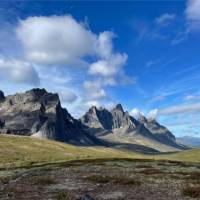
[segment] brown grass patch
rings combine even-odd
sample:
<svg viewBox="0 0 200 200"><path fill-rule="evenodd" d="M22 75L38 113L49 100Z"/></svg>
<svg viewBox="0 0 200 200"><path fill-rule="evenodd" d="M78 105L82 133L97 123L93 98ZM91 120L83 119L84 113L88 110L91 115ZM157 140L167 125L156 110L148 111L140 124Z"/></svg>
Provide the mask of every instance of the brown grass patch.
<svg viewBox="0 0 200 200"><path fill-rule="evenodd" d="M54 177L52 176L34 176L30 178L30 181L33 183L31 184L37 185L41 185L39 186L44 185L49 185L57 183L56 182Z"/></svg>
<svg viewBox="0 0 200 200"><path fill-rule="evenodd" d="M8 184L10 180L10 178L8 177L0 177L0 184Z"/></svg>
<svg viewBox="0 0 200 200"><path fill-rule="evenodd" d="M137 173L145 174L146 175L153 175L160 174L164 174L164 172L158 169L152 168L148 168L150 169L146 169L138 171Z"/></svg>
<svg viewBox="0 0 200 200"><path fill-rule="evenodd" d="M187 178L187 179L191 179L194 180L194 179L196 180L200 180L200 172L192 172L192 174L191 172Z"/></svg>
<svg viewBox="0 0 200 200"><path fill-rule="evenodd" d="M67 192L61 191L63 192L59 192L56 197L56 200L75 200L75 199L72 195Z"/></svg>
<svg viewBox="0 0 200 200"><path fill-rule="evenodd" d="M142 168L152 169L153 167L149 165L144 165L140 164L142 165L136 165L135 167L136 169L139 168L137 169Z"/></svg>
<svg viewBox="0 0 200 200"><path fill-rule="evenodd" d="M189 184L185 186L184 187L182 190L182 195L184 196L188 196L194 198L199 198L200 196L200 185L189 185Z"/></svg>

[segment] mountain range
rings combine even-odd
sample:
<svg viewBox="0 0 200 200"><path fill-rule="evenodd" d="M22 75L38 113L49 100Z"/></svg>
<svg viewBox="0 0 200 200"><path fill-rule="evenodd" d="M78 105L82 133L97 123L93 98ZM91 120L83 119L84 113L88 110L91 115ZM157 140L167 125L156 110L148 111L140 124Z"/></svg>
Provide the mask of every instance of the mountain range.
<svg viewBox="0 0 200 200"><path fill-rule="evenodd" d="M44 89L35 88L24 93L18 93L14 95L4 96L4 92L0 91L0 133L5 134L9 134L22 135L52 139L77 145L94 145L113 146L117 148L129 149L144 152L173 151L187 149L187 147L178 142L173 134L165 127L161 125L155 120L148 119L141 115L139 119L132 117L129 113L124 111L122 105L118 104L110 111L104 108L98 108L93 106L79 119L74 119L65 108L62 108L58 94L49 93Z"/></svg>
<svg viewBox="0 0 200 200"><path fill-rule="evenodd" d="M131 144L142 145L161 151L171 151L179 149L184 149L185 147L177 142L175 136L165 127L161 125L155 120L148 119L141 115L137 120L128 113L124 111L121 104L118 104L110 111L104 108L98 108L94 106L89 109L84 116L82 116L80 120L82 124L84 124L87 132L94 135L99 138L112 142L123 142L127 144Z"/></svg>

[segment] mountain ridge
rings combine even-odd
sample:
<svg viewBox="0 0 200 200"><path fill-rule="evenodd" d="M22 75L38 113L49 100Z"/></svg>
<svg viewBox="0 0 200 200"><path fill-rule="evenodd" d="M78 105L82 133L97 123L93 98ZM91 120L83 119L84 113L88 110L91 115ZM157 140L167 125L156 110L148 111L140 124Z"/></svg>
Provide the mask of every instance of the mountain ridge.
<svg viewBox="0 0 200 200"><path fill-rule="evenodd" d="M151 152L163 150L160 146L164 149L176 151L184 149L184 146L178 144L174 135L165 127L154 121L148 121L144 116L143 121L137 120L124 110L121 104L118 104L110 111L102 107L98 108L93 106L79 119L73 118L67 110L61 106L59 95L55 93L48 92L44 89L34 88L34 89L21 93L5 96L1 90L0 93L0 134L7 134L22 135L45 138L78 145L94 145L113 146L117 148L130 149L141 151L140 152L148 150ZM113 140L112 137L118 136L117 140ZM127 138L132 138L128 143Z"/></svg>
<svg viewBox="0 0 200 200"><path fill-rule="evenodd" d="M137 120L128 113L127 111L125 112L121 104L117 104L111 111L106 110L105 108L101 108L93 107L80 118L80 120L87 128L91 132L98 137L98 136L102 136L104 138L112 138L111 134L112 135L122 137L120 136L127 137L131 137L135 138L139 137L143 137L150 140L154 140L158 143L161 143L172 147L178 149L182 149L186 148L182 145L177 143L175 136L165 127L161 125L155 120L150 120L142 116ZM104 124L109 124L109 126L104 126ZM107 122L104 121L107 120Z"/></svg>
<svg viewBox="0 0 200 200"><path fill-rule="evenodd" d="M92 145L101 143L98 139L90 135L84 131L80 122L72 117L65 108L62 108L58 94L50 93L43 89L36 88L23 93L19 93L12 95L4 96L2 91L1 94L2 97L0 103L0 132L6 134L25 135L46 138L66 142L77 144L88 144Z"/></svg>

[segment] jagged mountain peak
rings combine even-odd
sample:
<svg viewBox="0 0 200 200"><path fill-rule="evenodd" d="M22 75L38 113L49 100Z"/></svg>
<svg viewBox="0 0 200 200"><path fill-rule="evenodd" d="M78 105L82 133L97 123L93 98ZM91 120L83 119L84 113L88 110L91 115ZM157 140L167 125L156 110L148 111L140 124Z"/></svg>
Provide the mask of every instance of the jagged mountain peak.
<svg viewBox="0 0 200 200"><path fill-rule="evenodd" d="M91 106L93 107L89 108L88 113L92 114L95 113L96 113L97 109L97 107L95 106Z"/></svg>
<svg viewBox="0 0 200 200"><path fill-rule="evenodd" d="M117 110L123 112L124 112L124 111L122 106L119 102L114 108L113 110Z"/></svg>
<svg viewBox="0 0 200 200"><path fill-rule="evenodd" d="M128 112L124 112L123 108L121 104L117 104L111 111L104 109L98 109L94 107L90 108L95 110L95 115L88 112L81 118L81 122L86 125L91 132L97 136L105 135L109 136L110 135L122 136L137 137L143 137L148 138L148 140L159 142L162 144L177 148L183 148L177 144L175 136L165 127L161 125L154 119L148 119L142 114L136 119L129 114Z"/></svg>
<svg viewBox="0 0 200 200"><path fill-rule="evenodd" d="M34 88L25 92L26 93L34 93L36 95L45 95L43 94L47 93L46 89L42 88Z"/></svg>

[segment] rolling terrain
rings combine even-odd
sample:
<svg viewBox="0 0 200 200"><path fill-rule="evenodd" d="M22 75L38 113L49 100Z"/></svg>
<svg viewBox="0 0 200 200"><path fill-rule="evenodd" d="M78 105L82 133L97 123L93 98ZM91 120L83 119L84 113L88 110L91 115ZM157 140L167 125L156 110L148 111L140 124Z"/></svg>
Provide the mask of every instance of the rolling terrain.
<svg viewBox="0 0 200 200"><path fill-rule="evenodd" d="M163 200L169 200L173 199L182 200L200 199L200 149L196 149L172 153L157 153L153 155L138 153L131 151L122 151L117 149L104 147L80 147L55 141L24 136L18 136L0 135L0 200L17 200L15 199L25 200L29 199L34 200L46 200L50 199L55 200L101 200L105 199L116 200L126 199L127 200L136 200L140 199L147 200L152 200L156 199Z"/></svg>
<svg viewBox="0 0 200 200"><path fill-rule="evenodd" d="M165 160L171 160L189 162L200 162L200 149L196 149L179 152L171 153L163 153L147 154L130 151L123 151L117 148L99 147L100 146L88 147L81 147L63 143L45 139L41 139L30 137L24 136L20 136L0 135L0 168L8 168L25 167L27 166L32 167L36 165L40 165L60 162L65 162L69 161L85 159L94 159L103 158L107 159L112 158L119 158L142 159Z"/></svg>
<svg viewBox="0 0 200 200"><path fill-rule="evenodd" d="M125 152L115 149L103 147L80 147L51 140L34 138L25 136L20 136L0 135L0 168L11 168L29 166L39 165L49 163L64 162L72 160L86 159L107 158L142 158L142 153L141 155L137 153L131 152Z"/></svg>

